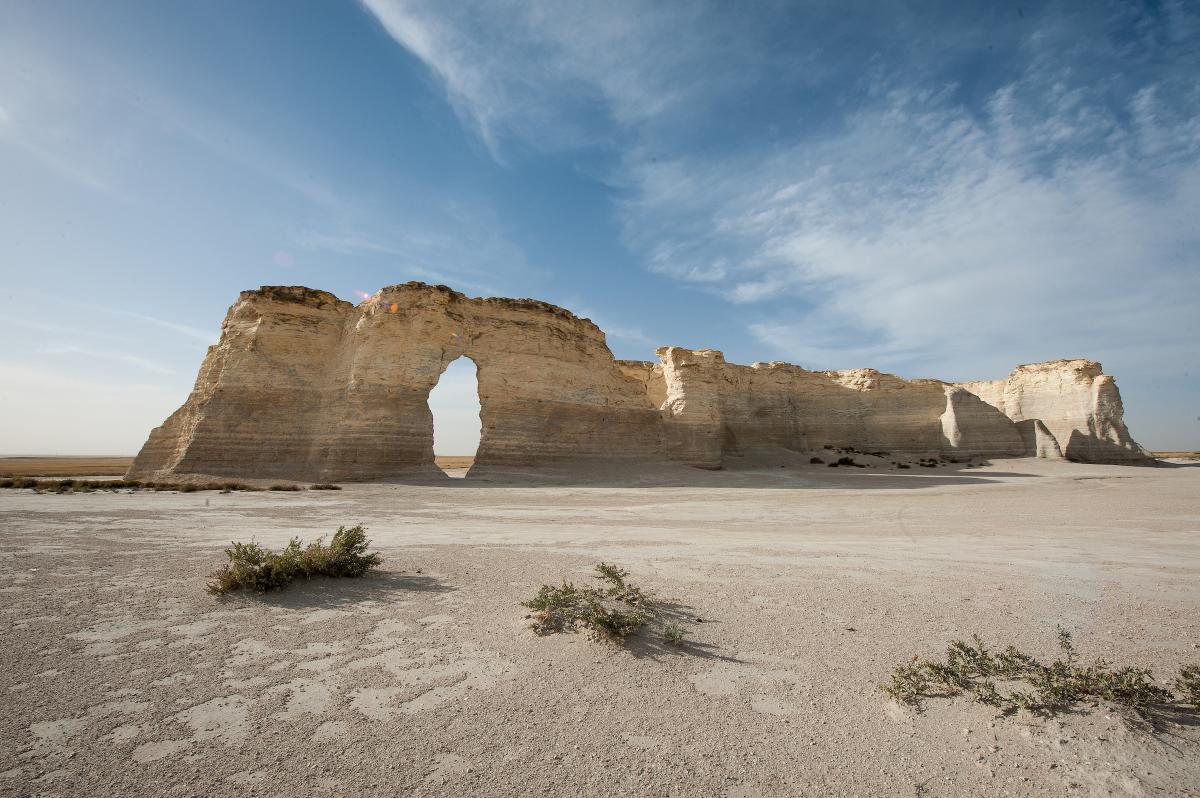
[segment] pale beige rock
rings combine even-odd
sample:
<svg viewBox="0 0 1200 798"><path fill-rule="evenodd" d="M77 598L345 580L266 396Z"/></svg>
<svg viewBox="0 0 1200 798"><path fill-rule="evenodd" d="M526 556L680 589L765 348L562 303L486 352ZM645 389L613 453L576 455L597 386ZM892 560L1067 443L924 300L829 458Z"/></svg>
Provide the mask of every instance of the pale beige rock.
<svg viewBox="0 0 1200 798"><path fill-rule="evenodd" d="M870 369L829 372L809 371L781 361L744 366L727 363L719 351L666 347L658 349L667 398L662 406L669 456L699 467L716 468L727 464L728 458L771 454L781 449L805 453L828 445L907 456L972 455L1022 456L1026 446L1011 421L967 391L936 380L907 380ZM659 390L653 380L646 381L653 390Z"/></svg>
<svg viewBox="0 0 1200 798"><path fill-rule="evenodd" d="M1028 455L1046 459L1062 459L1063 455L1056 439L1040 419L1027 419L1017 422L1016 426L1025 442Z"/></svg>
<svg viewBox="0 0 1200 798"><path fill-rule="evenodd" d="M465 355L477 365L483 431L473 471L676 462L712 469L769 458L781 464L831 445L892 457L1054 455L1056 444L1071 459L1132 461L1143 455L1124 427L1116 385L1089 360L1021 367L1007 381L956 386L936 380L907 380L870 369L822 372L783 363L729 364L718 350L658 349L659 362L615 361L597 325L556 306L529 299L469 298L446 287L409 283L390 287L357 306L323 292L301 287L268 287L242 293L223 323L220 342L209 349L189 399L150 436L128 473L131 478L156 479L182 476L338 481L441 474L434 466L428 394L450 362Z"/></svg>
<svg viewBox="0 0 1200 798"><path fill-rule="evenodd" d="M423 472L435 475L428 394L450 362L464 355L477 363L483 434L476 459L477 466L524 466L561 460L607 462L659 456L661 422L639 386L618 368L598 327L562 309L536 300L470 299L443 286L409 283L383 289L373 300L354 306L325 292L299 287L268 287L243 293L225 318L220 343L210 348L191 396L151 437L129 471L130 477L157 478L172 474L324 480L370 479Z"/></svg>
<svg viewBox="0 0 1200 798"><path fill-rule="evenodd" d="M1004 413L1020 427L1032 454L1044 457L1062 456L1074 461L1103 463L1139 463L1151 461L1151 455L1133 440L1124 422L1122 401L1113 377L1103 373L1099 362L1083 359L1069 359L1017 366L1006 380L966 382L960 385Z"/></svg>

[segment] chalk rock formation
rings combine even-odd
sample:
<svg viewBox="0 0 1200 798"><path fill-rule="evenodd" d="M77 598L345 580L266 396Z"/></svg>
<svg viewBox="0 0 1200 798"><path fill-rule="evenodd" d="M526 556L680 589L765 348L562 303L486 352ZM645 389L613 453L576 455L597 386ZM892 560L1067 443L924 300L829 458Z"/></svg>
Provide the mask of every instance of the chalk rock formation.
<svg viewBox="0 0 1200 798"><path fill-rule="evenodd" d="M727 363L720 351L666 347L656 350L661 364L640 364L650 403L662 397L665 443L670 457L699 467L720 468L731 457L765 454L780 449L804 452L828 445L914 456L961 455L1023 456L1026 447L1012 422L966 390L935 380L906 380L870 369L829 372L809 371L782 361L745 366ZM626 362L625 368L632 372L637 366Z"/></svg>
<svg viewBox="0 0 1200 798"><path fill-rule="evenodd" d="M1008 380L954 385L935 380L907 380L872 370L810 371L782 362L730 365L717 350L658 349L659 362L615 361L598 327L554 305L527 299L470 298L443 286L410 283L388 287L357 307L326 292L300 287L268 287L242 293L225 318L220 342L209 349L188 401L153 432L129 471L130 478L156 479L181 476L310 480L352 480L440 474L433 465L430 391L450 362L465 355L477 365L482 427L477 469L678 462L708 468L836 446L903 456L1054 456L1058 451L1075 460L1134 462L1145 456L1123 424L1120 397L1112 380L1092 361L1068 361L1019 367Z"/></svg>
<svg viewBox="0 0 1200 798"><path fill-rule="evenodd" d="M659 456L661 423L658 412L616 364L598 327L560 308L534 300L470 299L445 287L410 283L386 288L358 307L325 292L299 287L269 287L242 293L223 323L220 342L209 350L190 398L151 436L129 471L131 477L155 478L175 474L327 480L382 478L420 471L434 473L429 392L450 362L463 355L477 363L483 433L476 460L479 465L521 466L561 459L616 461Z"/></svg>
<svg viewBox="0 0 1200 798"><path fill-rule="evenodd" d="M1016 422L1032 452L1040 456L1061 456L1073 461L1103 463L1138 463L1150 461L1151 455L1133 440L1123 420L1123 405L1114 378L1103 373L1099 362L1074 358L1019 366L1004 380L966 382L961 387L975 394Z"/></svg>

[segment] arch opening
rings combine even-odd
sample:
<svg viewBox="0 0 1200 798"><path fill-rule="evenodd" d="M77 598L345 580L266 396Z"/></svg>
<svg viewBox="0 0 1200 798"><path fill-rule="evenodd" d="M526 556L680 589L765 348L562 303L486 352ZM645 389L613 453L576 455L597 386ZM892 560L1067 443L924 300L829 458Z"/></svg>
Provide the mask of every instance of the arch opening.
<svg viewBox="0 0 1200 798"><path fill-rule="evenodd" d="M468 469L472 466L479 447L481 432L481 404L479 396L477 364L467 356L461 356L450 363L428 395L428 404L433 420L433 447L436 464L450 477L465 477Z"/></svg>

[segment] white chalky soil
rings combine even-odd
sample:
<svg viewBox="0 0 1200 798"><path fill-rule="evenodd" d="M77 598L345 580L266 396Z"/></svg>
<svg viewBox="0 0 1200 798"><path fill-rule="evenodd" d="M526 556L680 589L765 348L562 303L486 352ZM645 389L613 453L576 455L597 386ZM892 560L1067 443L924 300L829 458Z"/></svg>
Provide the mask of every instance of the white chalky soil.
<svg viewBox="0 0 1200 798"><path fill-rule="evenodd" d="M1048 720L1021 714L1007 719L964 699L932 699L921 713L892 704L876 689L898 662L939 653L948 640L978 632L989 642L1053 656L1056 623L1073 631L1081 655L1150 666L1161 680L1200 656L1200 467L1134 468L1009 459L983 468L896 472L809 467L713 474L644 487L518 487L465 479L444 486L348 485L341 492L35 495L27 491L0 491L0 697L0 795L713 796L1200 795L1200 715L1184 712L1158 717L1156 729L1105 706ZM676 650L649 633L621 648L569 634L540 638L527 631L523 601L543 582L585 581L599 559L619 563L682 616L689 644ZM382 571L361 580L314 581L268 597L212 598L202 585L232 539L280 546L293 535L311 538L361 521L386 559Z"/></svg>

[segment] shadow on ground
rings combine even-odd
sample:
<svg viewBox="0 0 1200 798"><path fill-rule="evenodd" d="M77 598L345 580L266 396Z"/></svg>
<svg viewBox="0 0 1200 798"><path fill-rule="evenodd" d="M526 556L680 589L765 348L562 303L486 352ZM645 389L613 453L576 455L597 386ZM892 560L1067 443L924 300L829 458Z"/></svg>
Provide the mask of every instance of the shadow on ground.
<svg viewBox="0 0 1200 798"><path fill-rule="evenodd" d="M451 592L458 589L428 575L386 571L375 571L359 578L339 578L319 577L295 582L284 590L266 593L252 593L246 592L231 594L226 597L291 609L335 608L370 601L383 601L394 600L397 594L405 592L440 593Z"/></svg>
<svg viewBox="0 0 1200 798"><path fill-rule="evenodd" d="M714 620L702 618L693 607L675 602L654 600L649 608L654 621L639 633L626 639L624 646L629 653L638 658L661 659L674 656L687 656L736 663L743 662L735 657L720 653L720 649L709 644L687 639L687 635L693 634L699 626L715 624ZM678 644L668 642L662 634L662 627L673 623L685 631L685 638Z"/></svg>
<svg viewBox="0 0 1200 798"><path fill-rule="evenodd" d="M733 663L739 663L743 661L732 656L720 653L718 648L709 644L685 639L678 645L670 643L653 633L649 632L627 638L623 646L633 657L657 660L664 659L668 657L687 656L711 660L716 660Z"/></svg>
<svg viewBox="0 0 1200 798"><path fill-rule="evenodd" d="M477 488L530 488L563 487L620 488L687 488L807 490L924 489L939 487L995 484L1007 479L1035 477L1039 475L1015 471L991 471L978 475L969 464L946 463L935 468L913 467L902 470L879 467L818 467L806 464L738 464L718 470L708 470L676 465L645 467L634 464L620 470L608 466L589 469L525 469L475 466L465 478L426 474L377 480L384 483L433 486L465 490Z"/></svg>

